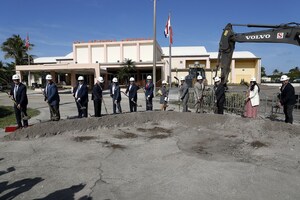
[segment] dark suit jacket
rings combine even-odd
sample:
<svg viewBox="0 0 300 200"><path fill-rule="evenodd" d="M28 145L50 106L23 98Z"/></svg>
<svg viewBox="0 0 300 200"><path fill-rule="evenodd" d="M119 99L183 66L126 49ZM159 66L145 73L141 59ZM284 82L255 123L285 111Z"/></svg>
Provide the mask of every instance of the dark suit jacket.
<svg viewBox="0 0 300 200"><path fill-rule="evenodd" d="M103 100L102 99L102 93L103 89L102 89L101 85L100 85L96 83L93 88L92 95L92 100L99 101Z"/></svg>
<svg viewBox="0 0 300 200"><path fill-rule="evenodd" d="M114 89L114 95L112 92L113 84L111 84L110 87L110 95L113 99L114 101L117 100L118 102L121 101L121 95L120 88L119 84L116 85Z"/></svg>
<svg viewBox="0 0 300 200"><path fill-rule="evenodd" d="M49 104L53 106L56 105L58 105L60 101L60 97L59 96L57 87L55 83L51 83L53 84L47 84L45 89L47 90L47 94L45 91L45 95L47 99Z"/></svg>
<svg viewBox="0 0 300 200"><path fill-rule="evenodd" d="M283 85L281 88L280 103L283 105L294 105L296 102L295 91L293 86L289 83L283 88Z"/></svg>
<svg viewBox="0 0 300 200"><path fill-rule="evenodd" d="M146 83L145 90L145 96L148 97L150 95L151 98L153 98L153 95L154 85L151 81L148 85Z"/></svg>
<svg viewBox="0 0 300 200"><path fill-rule="evenodd" d="M78 98L80 98L80 103L83 104L87 104L88 102L88 89L86 84L83 84L78 92L77 97ZM76 93L78 86L79 88L79 83L74 89L73 92L73 93L74 98Z"/></svg>
<svg viewBox="0 0 300 200"><path fill-rule="evenodd" d="M135 102L137 99L137 92L139 88L136 84L133 84L131 87L131 89L129 84L129 86L128 86L125 93L127 93L125 94L129 93L128 95L129 99L132 99L133 98ZM130 88L130 90L128 89Z"/></svg>
<svg viewBox="0 0 300 200"><path fill-rule="evenodd" d="M14 92L15 84L12 85L11 89L10 94L14 99L16 102L16 103L21 105L21 107L23 107L27 106L28 102L27 93L27 89L25 85L21 83L19 83L18 90L16 94L16 98L14 98Z"/></svg>
<svg viewBox="0 0 300 200"><path fill-rule="evenodd" d="M218 103L224 103L225 101L225 88L223 84L219 84L215 89L215 91L216 99Z"/></svg>

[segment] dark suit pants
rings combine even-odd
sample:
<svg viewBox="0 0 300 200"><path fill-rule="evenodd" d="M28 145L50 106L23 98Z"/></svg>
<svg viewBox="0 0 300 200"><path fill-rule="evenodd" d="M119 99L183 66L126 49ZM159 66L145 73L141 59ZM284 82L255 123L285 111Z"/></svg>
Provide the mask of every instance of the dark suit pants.
<svg viewBox="0 0 300 200"><path fill-rule="evenodd" d="M113 101L113 113L116 114L117 112L116 111L118 108L118 112L121 113L122 113L121 104L120 106L120 101L116 101L118 102L116 104L114 100Z"/></svg>
<svg viewBox="0 0 300 200"><path fill-rule="evenodd" d="M130 112L136 112L137 110L137 106L135 102L134 104L134 102L129 99L129 102ZM134 101L136 102L136 100Z"/></svg>
<svg viewBox="0 0 300 200"><path fill-rule="evenodd" d="M285 118L285 122L287 123L291 123L292 125L293 121L293 114L292 116L294 105L284 105L283 109L284 109Z"/></svg>
<svg viewBox="0 0 300 200"><path fill-rule="evenodd" d="M14 109L17 123L18 127L22 127L22 117L27 116L27 106L23 107L20 109L18 109L16 105L14 105ZM23 120L23 124L25 128L26 127L28 126L28 120Z"/></svg>
<svg viewBox="0 0 300 200"><path fill-rule="evenodd" d="M101 109L102 101L100 100L94 100L94 109L95 117L101 117Z"/></svg>
<svg viewBox="0 0 300 200"><path fill-rule="evenodd" d="M217 114L224 114L224 102L217 102Z"/></svg>
<svg viewBox="0 0 300 200"><path fill-rule="evenodd" d="M153 110L153 108L152 97L148 97L150 98L146 98L146 110Z"/></svg>
<svg viewBox="0 0 300 200"><path fill-rule="evenodd" d="M83 104L80 102L78 103L77 101L76 103L78 111L78 116L79 118L86 117L87 117L88 104L86 103L87 104ZM86 109L81 109L84 108Z"/></svg>
<svg viewBox="0 0 300 200"><path fill-rule="evenodd" d="M60 119L59 104L57 105L50 105L49 103L50 115L50 119L53 121L59 121Z"/></svg>

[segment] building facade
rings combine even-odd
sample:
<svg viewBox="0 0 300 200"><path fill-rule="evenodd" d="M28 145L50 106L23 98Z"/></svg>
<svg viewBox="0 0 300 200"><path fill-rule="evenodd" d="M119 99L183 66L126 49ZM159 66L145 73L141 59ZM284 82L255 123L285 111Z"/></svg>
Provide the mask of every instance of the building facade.
<svg viewBox="0 0 300 200"><path fill-rule="evenodd" d="M99 75L103 76L108 85L113 77L117 76L119 70L124 65L124 61L129 59L134 62L135 70L132 74L141 86L144 84L147 75L152 75L153 69L153 39L126 39L121 41L109 40L97 40L85 42L73 42L73 52L63 57L43 57L34 59L34 65L16 66L17 73L21 74L30 86L34 83L41 84L45 75L49 73L55 78L55 82L67 85L74 86L79 75L83 75L89 85L93 85ZM179 77L188 75L189 68L195 66L204 68L206 73L206 77L209 84L213 84L212 79L217 61L217 52L207 52L204 46L199 46L171 47L171 61L169 54L169 47L162 47L156 42L156 82L158 86L162 80L167 80L172 82L176 82L175 77ZM261 59L250 52L245 51L243 52L234 52L231 67L231 71L229 78L229 83L239 83L243 80L249 82L251 77L256 77L260 83L260 77Z"/></svg>

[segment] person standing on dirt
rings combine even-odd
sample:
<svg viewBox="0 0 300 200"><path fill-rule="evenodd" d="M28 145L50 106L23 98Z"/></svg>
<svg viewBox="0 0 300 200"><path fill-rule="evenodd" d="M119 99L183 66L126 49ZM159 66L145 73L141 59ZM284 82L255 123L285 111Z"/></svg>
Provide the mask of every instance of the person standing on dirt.
<svg viewBox="0 0 300 200"><path fill-rule="evenodd" d="M203 113L203 95L205 88L205 86L203 82L203 77L200 75L197 76L197 81L194 85L194 94L196 103L195 107L196 105L196 113Z"/></svg>
<svg viewBox="0 0 300 200"><path fill-rule="evenodd" d="M22 128L22 127L27 128L28 126L28 120L23 119L23 127L22 124L22 112L24 116L28 116L27 113L28 98L27 97L27 89L25 85L20 82L20 76L17 74L16 74L12 76L12 79L14 83L11 88L10 95L10 99L12 96L12 98L15 102L14 106L14 110L17 124L17 129Z"/></svg>
<svg viewBox="0 0 300 200"><path fill-rule="evenodd" d="M183 109L182 112L189 112L188 107L189 93L189 89L188 85L185 80L185 77L181 77L181 79L180 77L181 85L179 89L180 97L180 101L182 101L182 105Z"/></svg>
<svg viewBox="0 0 300 200"><path fill-rule="evenodd" d="M78 79L78 83L76 87L75 87L73 91L73 95L75 98L76 103L78 111L78 117L80 118L89 116L88 115L87 111L88 109L88 90L87 86L84 82L84 78L83 76L79 76Z"/></svg>
<svg viewBox="0 0 300 200"><path fill-rule="evenodd" d="M125 92L126 95L128 92L129 104L130 112L137 112L137 92L139 88L136 84L135 81L134 77L131 77L129 81L130 81L130 85L127 88Z"/></svg>
<svg viewBox="0 0 300 200"><path fill-rule="evenodd" d="M281 91L280 100L280 105L283 106L283 110L285 115L285 122L288 123L293 123L293 109L296 103L295 91L293 86L289 83L289 77L286 75L282 75L280 79L281 83L282 81L282 86L280 90Z"/></svg>
<svg viewBox="0 0 300 200"><path fill-rule="evenodd" d="M244 117L251 118L256 118L258 113L258 108L260 101L259 95L260 89L256 82L256 78L252 77L254 78L251 78L250 83L249 91L247 92L246 101Z"/></svg>
<svg viewBox="0 0 300 200"><path fill-rule="evenodd" d="M147 77L147 82L145 87L145 91L146 105L146 111L151 110L153 110L153 105L152 101L153 97L154 84L152 82L152 78L149 74Z"/></svg>
<svg viewBox="0 0 300 200"><path fill-rule="evenodd" d="M160 90L161 90L160 102L161 106L161 111L165 111L168 105L168 92L169 92L166 86L167 86L167 82L165 80L163 81L162 82L162 86Z"/></svg>
<svg viewBox="0 0 300 200"><path fill-rule="evenodd" d="M53 81L52 77L49 73L46 77L47 84L44 90L44 94L45 100L49 106L50 114L50 120L54 121L58 121L60 120L60 116L59 107L60 97L58 93L58 89L56 85Z"/></svg>
<svg viewBox="0 0 300 200"><path fill-rule="evenodd" d="M215 101L217 109L217 114L224 114L224 110L225 96L225 88L223 84L221 83L221 79L219 77L215 77L214 79L215 83L215 89L214 87L215 93Z"/></svg>
<svg viewBox="0 0 300 200"><path fill-rule="evenodd" d="M113 114L117 114L117 108L119 113L122 113L121 104L120 105L121 99L121 93L120 88L117 77L113 78L112 82L113 82L111 86L110 87L110 96L112 97L113 103Z"/></svg>
<svg viewBox="0 0 300 200"><path fill-rule="evenodd" d="M94 103L94 116L97 117L101 117L101 110L102 102L103 94L102 96L103 89L103 85L104 81L103 77L98 77L97 81L93 88L92 95L92 99Z"/></svg>

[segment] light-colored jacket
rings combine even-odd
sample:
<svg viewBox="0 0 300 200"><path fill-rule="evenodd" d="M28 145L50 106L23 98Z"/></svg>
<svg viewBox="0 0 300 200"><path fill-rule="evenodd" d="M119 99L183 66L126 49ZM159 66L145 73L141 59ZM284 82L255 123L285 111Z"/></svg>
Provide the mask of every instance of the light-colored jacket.
<svg viewBox="0 0 300 200"><path fill-rule="evenodd" d="M258 90L258 86L256 84L253 90L254 91L249 91L249 96L251 103L252 106L258 106L260 102L259 94Z"/></svg>
<svg viewBox="0 0 300 200"><path fill-rule="evenodd" d="M194 84L194 94L196 101L203 98L203 93L204 87L205 87L203 83L199 84L201 83L197 82Z"/></svg>

